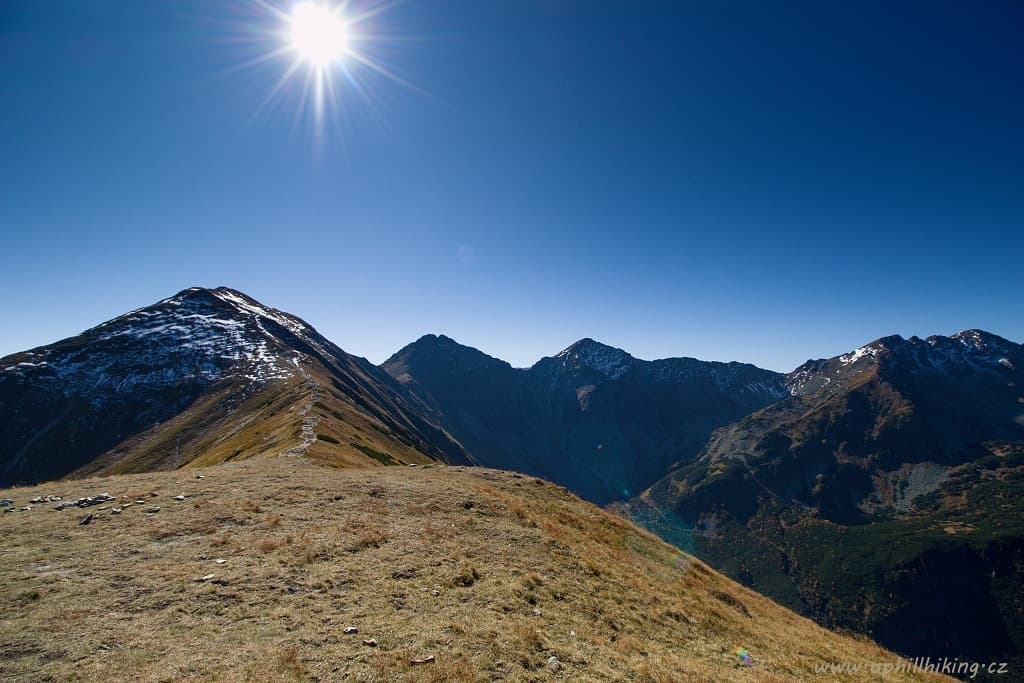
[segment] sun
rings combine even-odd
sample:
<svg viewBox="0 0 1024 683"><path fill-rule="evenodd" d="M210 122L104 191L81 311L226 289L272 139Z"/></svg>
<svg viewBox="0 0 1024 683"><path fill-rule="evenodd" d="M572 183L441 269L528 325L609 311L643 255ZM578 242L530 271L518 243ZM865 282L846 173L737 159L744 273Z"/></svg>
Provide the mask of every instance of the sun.
<svg viewBox="0 0 1024 683"><path fill-rule="evenodd" d="M291 13L289 37L291 47L299 58L314 68L323 69L343 56L348 48L348 27L346 21L339 8L333 10L325 4L310 1L296 3Z"/></svg>
<svg viewBox="0 0 1024 683"><path fill-rule="evenodd" d="M372 115L380 117L385 110L380 99L384 94L381 79L390 81L407 89L429 96L424 90L410 81L399 68L402 59L395 60L419 39L391 25L391 11L404 0L231 0L237 3L243 19L223 20L230 42L239 47L239 62L225 71L224 76L246 72L263 73L270 64L279 71L249 116L250 123L263 114L275 114L287 99L295 103L295 124L310 123L315 146L322 147L330 134L352 124L356 106L361 105Z"/></svg>

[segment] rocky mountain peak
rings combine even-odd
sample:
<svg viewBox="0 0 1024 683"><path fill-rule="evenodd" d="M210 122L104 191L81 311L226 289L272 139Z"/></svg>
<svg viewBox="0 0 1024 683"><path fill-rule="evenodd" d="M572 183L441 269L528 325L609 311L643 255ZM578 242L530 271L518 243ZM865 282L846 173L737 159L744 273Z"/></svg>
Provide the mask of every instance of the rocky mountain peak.
<svg viewBox="0 0 1024 683"><path fill-rule="evenodd" d="M421 370L436 371L441 369L458 374L484 368L509 365L503 361L494 358L472 347L464 345L445 335L425 334L415 341L402 348L382 364L383 368L394 376L399 377L414 368Z"/></svg>
<svg viewBox="0 0 1024 683"><path fill-rule="evenodd" d="M608 379L619 379L637 360L622 349L603 344L590 338L582 338L556 355L556 359L564 369L571 371L590 370L598 373Z"/></svg>
<svg viewBox="0 0 1024 683"><path fill-rule="evenodd" d="M889 374L902 372L927 373L1002 372L1024 366L1024 347L991 333L972 328L949 336L935 335L924 339L914 336L905 339L897 334L883 337L851 351L829 359L809 360L787 376L787 385L793 394L808 394L823 390L830 392L842 391L853 381L865 374L881 370Z"/></svg>

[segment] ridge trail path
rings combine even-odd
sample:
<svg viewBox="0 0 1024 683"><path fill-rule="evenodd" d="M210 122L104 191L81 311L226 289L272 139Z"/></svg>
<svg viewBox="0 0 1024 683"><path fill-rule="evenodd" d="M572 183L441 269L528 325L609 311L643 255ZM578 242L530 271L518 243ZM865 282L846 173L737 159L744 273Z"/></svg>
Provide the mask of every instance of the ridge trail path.
<svg viewBox="0 0 1024 683"><path fill-rule="evenodd" d="M309 399L298 412L302 421L301 428L302 443L289 448L282 452L280 457L303 457L307 455L309 447L316 442L317 438L315 429L318 423L318 419L312 412L313 407L323 396L322 386L301 366L299 358L294 358L293 363L303 377L310 389Z"/></svg>

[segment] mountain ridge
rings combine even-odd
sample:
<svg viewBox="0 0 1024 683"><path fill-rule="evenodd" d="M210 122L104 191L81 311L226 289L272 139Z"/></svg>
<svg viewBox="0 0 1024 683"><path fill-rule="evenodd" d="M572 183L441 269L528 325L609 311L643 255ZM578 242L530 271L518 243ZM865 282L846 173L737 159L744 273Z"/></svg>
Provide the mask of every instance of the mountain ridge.
<svg viewBox="0 0 1024 683"><path fill-rule="evenodd" d="M889 335L832 358L810 360L786 375L743 363L676 358L645 361L588 337L520 369L443 335L425 334L379 365L347 353L298 317L264 305L236 290L191 288L52 344L0 358L0 483L199 467L249 459L291 458L353 469L439 461L519 470L557 482L595 503L620 505L625 513L683 549L692 549L727 574L824 624L866 633L901 652L916 654L929 642L946 642L951 652L970 657L1017 656L1024 642L1024 625L1017 615L1024 554L1024 495L1024 346L978 329L924 338ZM932 600L919 594L956 579L959 591ZM975 606L974 620L950 620L967 603Z"/></svg>
<svg viewBox="0 0 1024 683"><path fill-rule="evenodd" d="M441 335L426 335L398 351L380 366L416 394L434 419L463 446L478 464L521 469L566 485L584 497L600 503L626 498L655 480L670 464L695 454L711 430L786 395L782 375L747 364L709 362L681 357L646 362L614 347L584 337L553 356L546 356L527 368L519 368Z"/></svg>
<svg viewBox="0 0 1024 683"><path fill-rule="evenodd" d="M270 308L231 288L189 288L149 306L137 309L56 343L0 359L0 412L8 417L0 432L0 482L29 481L95 471L95 467L135 471L242 457L307 454L336 459L339 464L358 465L445 457L455 462L468 462L458 445L417 412L404 388L367 360L346 353L298 317Z"/></svg>
<svg viewBox="0 0 1024 683"><path fill-rule="evenodd" d="M715 431L695 460L672 471L625 507L625 513L711 563L714 567L831 628L846 628L866 634L907 656L935 654L927 649L940 641L962 658L1008 657L1019 663L1024 646L1019 587L1024 584L1024 419L1024 346L980 330L966 330L947 337L885 337L833 358L808 361L786 377L792 395ZM958 591L938 590L953 581ZM926 586L938 593L925 599Z"/></svg>

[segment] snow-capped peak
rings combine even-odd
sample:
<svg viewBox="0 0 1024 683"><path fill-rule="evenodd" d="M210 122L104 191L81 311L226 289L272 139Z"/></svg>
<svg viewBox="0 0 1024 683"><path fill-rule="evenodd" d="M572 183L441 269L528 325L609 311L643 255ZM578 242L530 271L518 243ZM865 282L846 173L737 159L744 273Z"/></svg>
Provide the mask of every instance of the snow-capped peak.
<svg viewBox="0 0 1024 683"><path fill-rule="evenodd" d="M148 307L132 311L84 332L81 336L41 350L19 355L16 362L0 369L21 375L46 369L37 381L59 380L66 392L89 394L90 400L102 401L105 392L122 392L132 385L159 386L193 382L209 383L230 375L256 384L289 377L296 372L286 357L288 348L278 335L282 328L294 334L306 333L308 328L297 319L264 306L233 290L190 288Z"/></svg>

